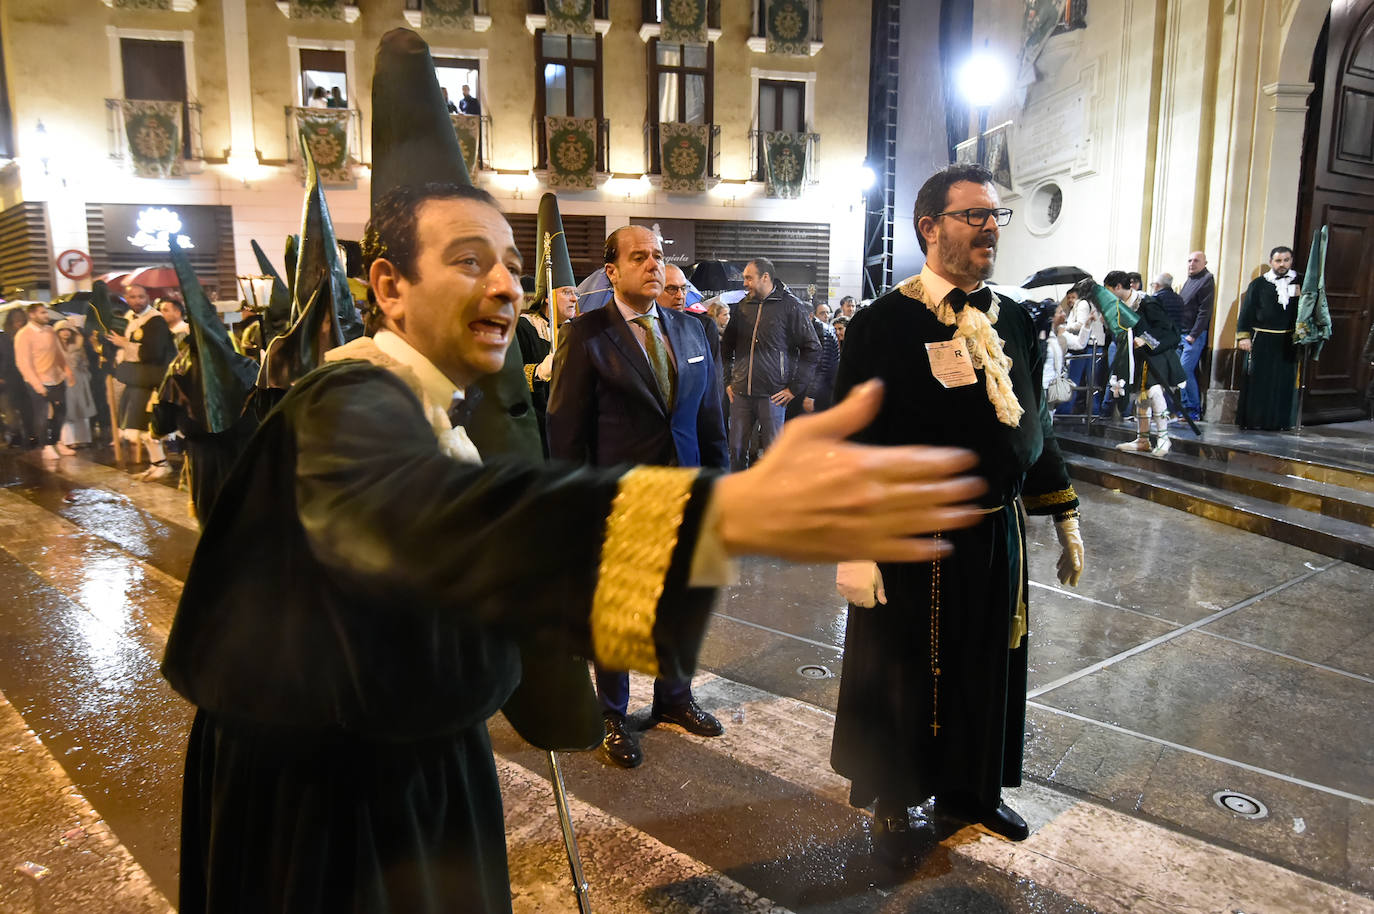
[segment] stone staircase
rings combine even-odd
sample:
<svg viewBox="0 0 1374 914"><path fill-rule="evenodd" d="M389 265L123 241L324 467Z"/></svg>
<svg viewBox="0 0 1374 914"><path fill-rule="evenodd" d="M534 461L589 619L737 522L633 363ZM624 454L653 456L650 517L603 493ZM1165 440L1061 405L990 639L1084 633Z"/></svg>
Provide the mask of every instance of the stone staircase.
<svg viewBox="0 0 1374 914"><path fill-rule="evenodd" d="M1117 451L1114 446L1135 436L1124 423L1095 424L1089 427L1071 421L1056 423L1056 432L1074 477L1369 568L1374 568L1374 422L1318 427L1287 433L1244 432L1202 425L1200 438L1187 429L1171 429L1172 449L1166 457Z"/></svg>

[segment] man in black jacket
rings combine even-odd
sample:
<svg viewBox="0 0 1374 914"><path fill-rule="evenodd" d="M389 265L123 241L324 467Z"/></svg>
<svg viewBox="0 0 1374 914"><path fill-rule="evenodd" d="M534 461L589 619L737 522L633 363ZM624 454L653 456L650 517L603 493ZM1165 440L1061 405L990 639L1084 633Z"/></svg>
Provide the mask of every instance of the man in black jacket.
<svg viewBox="0 0 1374 914"><path fill-rule="evenodd" d="M816 305L812 313L812 325L820 345L819 356L809 389L804 395L788 405L787 416L789 420L805 412L823 411L832 405L834 389L840 353L840 345L834 331L828 323L829 309L825 302Z"/></svg>
<svg viewBox="0 0 1374 914"><path fill-rule="evenodd" d="M755 428L761 428L760 451L766 450L781 430L788 403L808 391L821 346L811 325L808 311L776 277L772 261L759 256L748 263L742 274L748 296L737 305L723 335L721 349L728 381L727 392L730 401L729 436L732 469L745 469Z"/></svg>
<svg viewBox="0 0 1374 914"><path fill-rule="evenodd" d="M1195 370L1206 347L1215 295L1215 281L1207 266L1207 260L1203 251L1195 251L1188 256L1188 277L1179 293L1184 303L1179 328L1183 335L1183 347L1181 353L1181 366L1186 379L1186 386L1183 393L1183 408L1194 421L1200 416L1200 392Z"/></svg>
<svg viewBox="0 0 1374 914"><path fill-rule="evenodd" d="M1161 458L1171 450L1168 432L1169 413L1165 389L1177 390L1184 382L1178 351L1179 333L1159 300L1130 287L1129 275L1121 271L1111 271L1103 278L1103 285L1139 317L1134 325L1123 329L1116 337L1116 353L1109 386L1128 401L1137 400L1138 438L1116 445L1119 451L1147 451ZM1148 434L1152 429L1157 437L1152 446Z"/></svg>

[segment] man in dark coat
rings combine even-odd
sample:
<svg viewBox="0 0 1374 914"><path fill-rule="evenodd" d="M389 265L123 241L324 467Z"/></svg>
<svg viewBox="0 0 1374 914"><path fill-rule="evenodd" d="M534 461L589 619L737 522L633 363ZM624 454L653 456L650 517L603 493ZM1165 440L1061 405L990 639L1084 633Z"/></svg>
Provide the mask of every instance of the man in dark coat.
<svg viewBox="0 0 1374 914"><path fill-rule="evenodd" d="M510 912L500 793L485 720L508 702L522 675L518 642L532 636L611 666L681 679L690 675L715 591L731 556L759 552L796 560L828 561L857 549L887 560L924 561L937 549L919 534L962 527L975 516L956 504L978 494L978 482L947 478L972 464L963 453L925 450L878 453L843 440L872 420L883 395L874 385L780 438L773 458L748 473L723 477L686 467L549 468L534 458L484 461L462 424L475 381L504 373L521 295L517 280L522 265L509 225L489 195L464 183L393 185L373 203L365 258L384 329L328 352L331 361L295 383L266 417L227 479L203 530L169 637L163 671L176 690L198 706L187 755L183 803L180 912L291 912ZM427 47L414 33L398 29L383 37L373 92L399 56L400 84L433 111L432 127L446 118ZM858 503L814 472L822 460L838 474L866 473L873 479ZM519 558L536 528L557 545L534 572ZM450 129L435 171L451 169L458 142ZM401 117L415 133L413 110ZM395 147L373 155L379 166Z"/></svg>
<svg viewBox="0 0 1374 914"><path fill-rule="evenodd" d="M1136 316L1133 326L1114 325L1116 349L1109 386L1115 396L1123 396L1137 404L1138 438L1116 446L1119 451L1147 451L1157 456L1166 456L1171 446L1169 435L1169 400L1177 397L1185 381L1178 350L1180 334L1159 300L1130 287L1127 273L1112 270L1103 278L1103 286ZM1155 444L1151 444L1149 437L1151 430L1156 435Z"/></svg>
<svg viewBox="0 0 1374 914"><path fill-rule="evenodd" d="M963 822L977 822L1015 841L1028 836L1026 822L1001 800L1001 788L1020 784L1027 685L1025 511L1054 515L1061 544L1060 580L1075 585L1084 563L1077 519L1078 502L1056 443L1041 386L1036 336L1027 310L983 285L992 271L1000 224L1012 211L1000 209L990 173L974 165L953 165L930 178L917 194L915 228L927 258L923 271L854 316L838 366L837 397L869 378L882 377L890 392L876 421L856 437L861 441L889 445L925 443L965 447L977 452L990 487L982 500L983 522L946 538L953 552L931 564L846 562L837 571L837 588L851 601L831 758L835 770L852 781L850 802L860 807L876 801L876 850L886 861L904 866L913 864L909 808L934 796L936 813Z"/></svg>
<svg viewBox="0 0 1374 914"><path fill-rule="evenodd" d="M1277 246L1270 251L1270 270L1252 281L1246 292L1237 320L1237 348L1247 353L1245 374L1241 383L1236 422L1241 428L1272 430L1290 429L1296 424L1299 355L1293 339L1301 282L1299 275L1291 269L1293 254L1288 246Z"/></svg>
<svg viewBox="0 0 1374 914"><path fill-rule="evenodd" d="M148 453L150 467L137 478L147 480L165 478L171 473L160 441L150 432L151 418L149 406L153 393L160 385L166 370L177 354L176 342L166 322L153 306L146 289L136 284L125 288L125 300L130 308L124 333L108 333L105 338L119 348L115 376L124 387L119 400L117 422L122 438L132 442L141 440Z"/></svg>
<svg viewBox="0 0 1374 914"><path fill-rule="evenodd" d="M1182 404L1189 417L1197 421L1201 411L1200 389L1197 374L1198 365L1207 345L1215 297L1215 279L1207 267L1207 258L1203 251L1193 251L1188 258L1188 275L1180 291L1183 307L1179 327L1183 337L1183 347L1180 359L1186 380Z"/></svg>
<svg viewBox="0 0 1374 914"><path fill-rule="evenodd" d="M701 323L687 314L656 305L665 281L664 257L659 237L646 227L630 225L612 232L605 244L605 268L614 290L613 300L570 321L554 359L554 376L547 419L551 457L606 467L629 463L728 469L729 460L720 401L719 379ZM596 681L604 718L603 750L614 764L630 769L642 763L643 754L626 720L630 681L625 670L596 664ZM652 720L677 724L695 735L713 737L723 734L721 723L694 701L689 680L661 676L655 680Z"/></svg>

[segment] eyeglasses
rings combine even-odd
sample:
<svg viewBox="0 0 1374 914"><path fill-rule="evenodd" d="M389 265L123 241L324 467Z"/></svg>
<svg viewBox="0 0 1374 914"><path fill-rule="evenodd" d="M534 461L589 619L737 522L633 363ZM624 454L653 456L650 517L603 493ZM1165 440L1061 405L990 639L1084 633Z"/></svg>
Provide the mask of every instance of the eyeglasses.
<svg viewBox="0 0 1374 914"><path fill-rule="evenodd" d="M662 288L664 292L671 295L681 294L685 294L687 287L683 285L666 285Z"/></svg>
<svg viewBox="0 0 1374 914"><path fill-rule="evenodd" d="M971 208L963 210L943 212L936 214L931 218L939 218L943 216L956 216L961 218L969 225L976 228L984 227L990 217L995 219L997 225L1006 227L1009 223L1014 210L1007 208L990 209L986 208Z"/></svg>

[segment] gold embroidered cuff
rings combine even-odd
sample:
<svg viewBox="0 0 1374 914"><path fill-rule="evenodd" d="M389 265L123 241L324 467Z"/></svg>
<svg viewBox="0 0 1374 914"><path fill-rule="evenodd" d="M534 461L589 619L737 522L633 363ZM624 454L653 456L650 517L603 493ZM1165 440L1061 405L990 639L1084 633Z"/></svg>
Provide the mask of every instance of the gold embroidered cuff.
<svg viewBox="0 0 1374 914"><path fill-rule="evenodd" d="M534 364L526 364L522 367L524 368L524 373L528 388L533 392L533 384L535 371L537 366Z"/></svg>
<svg viewBox="0 0 1374 914"><path fill-rule="evenodd" d="M695 469L655 467L636 467L621 477L607 522L591 617L592 644L597 662L608 669L633 670L657 676L659 671L653 633L657 610L693 484L699 471Z"/></svg>
<svg viewBox="0 0 1374 914"><path fill-rule="evenodd" d="M1025 508L1029 511L1075 501L1078 497L1071 484L1068 488L1049 493L1037 495L1023 495L1022 497Z"/></svg>

